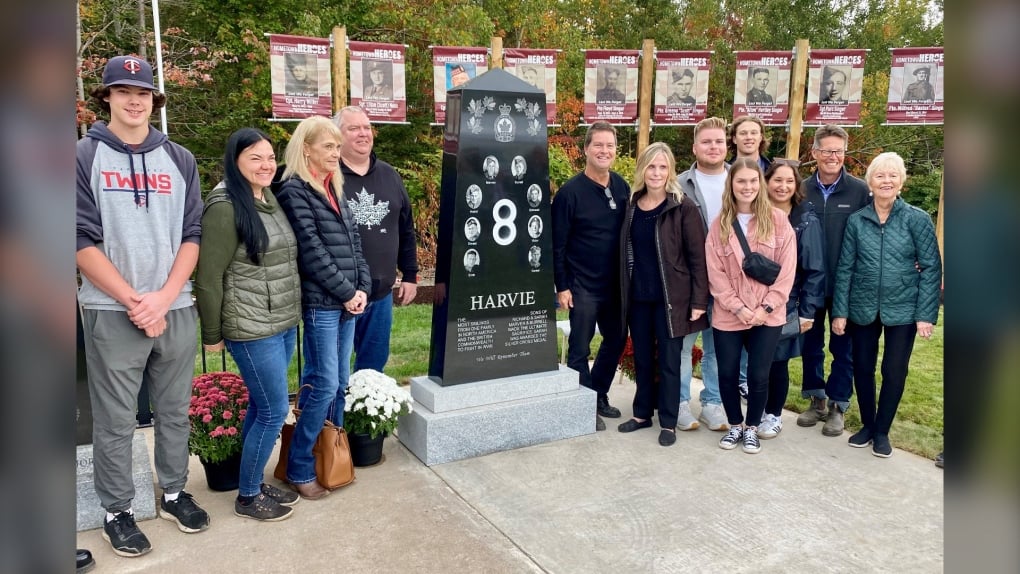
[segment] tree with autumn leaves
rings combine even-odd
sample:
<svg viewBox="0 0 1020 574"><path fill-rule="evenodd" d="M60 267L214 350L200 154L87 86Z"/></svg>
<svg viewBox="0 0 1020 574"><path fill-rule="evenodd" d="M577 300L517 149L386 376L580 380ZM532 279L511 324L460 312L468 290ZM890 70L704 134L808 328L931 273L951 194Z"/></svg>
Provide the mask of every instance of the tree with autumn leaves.
<svg viewBox="0 0 1020 574"><path fill-rule="evenodd" d="M267 32L328 38L334 26L344 25L350 39L407 44L408 125L380 125L375 150L402 173L415 206L423 264L431 260L438 203L441 131L433 125L431 45L488 46L493 36L502 37L504 47L560 48L557 93L559 126L550 129L550 177L553 190L582 167L583 48L639 48L646 37L654 40L658 49L713 49L709 115L731 116L736 50L791 49L798 38L806 38L817 48L868 48L861 128L852 128L846 167L860 175L871 158L883 151L896 151L906 158L911 176L904 194L909 202L935 213L942 167L943 127L883 126L891 47L943 45L942 0L896 0L878 3L836 0L562 0L553 3L540 0L310 0L302 2L227 0L165 0L160 4L169 132L196 155L205 189L218 180L223 146L229 133L243 125L263 129L282 147L295 124L272 122ZM150 5L142 0L78 0L81 37L79 76L85 92L98 81L107 57L147 50L150 61L154 45ZM655 127L651 140L670 143L681 166L691 163L691 127ZM632 173L636 144L636 129L620 129L621 173ZM770 155L785 156L787 138L782 128L772 128ZM79 94L78 127L96 119ZM799 156L808 160L811 130L802 134Z"/></svg>

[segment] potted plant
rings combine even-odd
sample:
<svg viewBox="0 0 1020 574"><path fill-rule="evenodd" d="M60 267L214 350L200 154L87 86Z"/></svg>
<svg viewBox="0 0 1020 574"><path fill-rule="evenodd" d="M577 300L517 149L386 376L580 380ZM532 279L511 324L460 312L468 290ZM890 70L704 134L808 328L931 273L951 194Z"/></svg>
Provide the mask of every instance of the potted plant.
<svg viewBox="0 0 1020 574"><path fill-rule="evenodd" d="M355 466L367 466L378 463L382 457L382 447L385 436L395 430L401 416L412 412L412 399L408 390L398 385L395 379L375 370L363 369L351 374L346 391L344 411L344 428L348 435L352 458Z"/></svg>
<svg viewBox="0 0 1020 574"><path fill-rule="evenodd" d="M628 336L623 352L619 361L619 369L632 381L636 381L636 373L634 363L632 339ZM700 364L703 354L703 350L697 345L692 346L692 363L695 368ZM657 382L659 373L656 362L656 371L655 376Z"/></svg>
<svg viewBox="0 0 1020 574"><path fill-rule="evenodd" d="M191 426L188 444L190 453L198 456L206 472L207 481L211 490L224 491L238 489L239 466L243 444L241 434L249 400L247 388L239 374L219 371L207 373L194 377L189 413Z"/></svg>

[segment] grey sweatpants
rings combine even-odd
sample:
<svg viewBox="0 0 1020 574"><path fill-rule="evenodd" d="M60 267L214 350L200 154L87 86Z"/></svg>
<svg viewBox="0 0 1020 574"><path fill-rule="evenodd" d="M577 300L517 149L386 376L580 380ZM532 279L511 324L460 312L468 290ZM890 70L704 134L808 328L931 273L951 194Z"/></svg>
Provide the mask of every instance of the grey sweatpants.
<svg viewBox="0 0 1020 574"><path fill-rule="evenodd" d="M188 440L190 425L188 414L195 357L197 349L196 312L193 306L167 312L167 329L159 338L149 338L129 320L126 312L84 309L83 314L87 371L93 414L93 459L95 488L104 509L115 513L130 508L135 492L132 477L132 437L136 428L137 397L143 379L147 382L154 411L154 460L159 484L163 490L172 493L182 490L188 478Z"/></svg>

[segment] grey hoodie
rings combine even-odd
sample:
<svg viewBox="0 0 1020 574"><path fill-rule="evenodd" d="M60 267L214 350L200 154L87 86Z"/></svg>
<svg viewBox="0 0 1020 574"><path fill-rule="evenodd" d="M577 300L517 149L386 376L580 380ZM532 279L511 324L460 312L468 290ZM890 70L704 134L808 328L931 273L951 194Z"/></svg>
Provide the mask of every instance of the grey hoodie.
<svg viewBox="0 0 1020 574"><path fill-rule="evenodd" d="M165 284L181 244L185 242L199 243L201 233L202 200L196 162L191 153L151 126L145 141L136 147L125 144L101 121L93 124L86 137L77 143L77 172L76 177L77 231L76 250L94 246L103 252L127 282L139 293L156 291ZM78 300L85 308L126 311L125 307L83 277ZM192 305L190 280L169 309L181 309Z"/></svg>

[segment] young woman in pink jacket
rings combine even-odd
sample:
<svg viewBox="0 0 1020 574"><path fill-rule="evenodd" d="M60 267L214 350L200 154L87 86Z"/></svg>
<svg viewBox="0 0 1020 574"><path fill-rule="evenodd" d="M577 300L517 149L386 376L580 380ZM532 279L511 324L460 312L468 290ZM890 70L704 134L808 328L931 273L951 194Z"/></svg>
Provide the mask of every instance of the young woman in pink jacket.
<svg viewBox="0 0 1020 574"><path fill-rule="evenodd" d="M758 453L761 447L757 432L765 406L769 373L773 356L786 316L786 303L795 279L797 250L794 231L785 213L771 205L765 190L763 173L755 160L742 158L734 161L727 176L720 215L711 223L706 243L706 254L710 290L715 302L711 321L715 340L719 377L720 394L730 427L729 433L720 440L720 447L729 451L742 443L745 453ZM733 228L739 224L751 251L759 253L782 266L778 276L770 286L746 276L742 268L745 255ZM742 412L740 395L738 390L741 349L746 349L748 355L747 378L749 387L746 417Z"/></svg>

